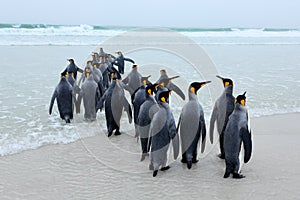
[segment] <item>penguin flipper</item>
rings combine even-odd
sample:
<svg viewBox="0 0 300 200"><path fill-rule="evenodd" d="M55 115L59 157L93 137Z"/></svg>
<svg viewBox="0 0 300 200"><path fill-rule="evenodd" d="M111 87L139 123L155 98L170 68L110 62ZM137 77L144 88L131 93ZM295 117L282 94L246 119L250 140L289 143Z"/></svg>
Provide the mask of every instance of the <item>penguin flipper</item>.
<svg viewBox="0 0 300 200"><path fill-rule="evenodd" d="M249 132L247 127L244 127L240 129L240 133L241 135L244 148L245 152L244 153L244 163L246 163L250 160L252 152L252 146L251 131Z"/></svg>
<svg viewBox="0 0 300 200"><path fill-rule="evenodd" d="M213 109L210 121L210 131L209 129L210 133L210 140L211 144L213 144L214 128L215 122L217 118L217 109L216 104Z"/></svg>
<svg viewBox="0 0 300 200"><path fill-rule="evenodd" d="M51 115L52 114L52 110L53 108L54 102L57 96L57 91L55 91L52 96L50 103L49 110L49 114Z"/></svg>
<svg viewBox="0 0 300 200"><path fill-rule="evenodd" d="M206 143L206 128L205 121L203 116L201 116L200 119L199 127L201 127L201 135L202 139L201 148L201 153L203 153L205 149Z"/></svg>
<svg viewBox="0 0 300 200"><path fill-rule="evenodd" d="M131 107L129 103L125 97L124 95L123 98L123 103L122 101L124 109L128 116L129 122L131 125L132 121L132 111Z"/></svg>
<svg viewBox="0 0 300 200"><path fill-rule="evenodd" d="M135 61L129 58L125 58L124 56L124 61L128 61L134 64L135 62Z"/></svg>
<svg viewBox="0 0 300 200"><path fill-rule="evenodd" d="M174 118L173 117L170 121L169 126L169 136L172 140L173 151L174 155L174 159L176 160L179 154L179 136L177 132L176 126Z"/></svg>
<svg viewBox="0 0 300 200"><path fill-rule="evenodd" d="M167 87L169 87L167 88L173 91L179 95L183 100L185 100L185 96L181 89L177 86L171 82L170 81Z"/></svg>
<svg viewBox="0 0 300 200"><path fill-rule="evenodd" d="M177 132L175 136L172 140L173 150L174 156L175 161L178 157L179 153L179 136Z"/></svg>

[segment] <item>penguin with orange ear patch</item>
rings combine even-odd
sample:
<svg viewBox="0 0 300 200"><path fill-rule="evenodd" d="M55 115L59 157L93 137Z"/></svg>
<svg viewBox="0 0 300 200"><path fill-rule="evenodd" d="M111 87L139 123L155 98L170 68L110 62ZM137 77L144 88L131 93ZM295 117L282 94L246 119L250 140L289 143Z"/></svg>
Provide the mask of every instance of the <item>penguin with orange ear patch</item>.
<svg viewBox="0 0 300 200"><path fill-rule="evenodd" d="M176 130L176 126L173 114L171 112L168 102L171 91L167 91L159 93L158 99L159 109L153 117L150 127L150 133L152 137L151 149L150 156L150 164L149 168L153 170L153 178L157 175L159 168L163 171L167 170L170 168L167 164L167 158L168 158L167 154L171 140L173 145L174 159L177 159L179 151L179 138Z"/></svg>
<svg viewBox="0 0 300 200"><path fill-rule="evenodd" d="M224 137L224 131L226 127L227 122L230 115L234 109L234 96L232 95L233 91L233 82L232 80L228 78L224 78L220 76L217 76L217 78L221 79L222 82L224 86L224 91L220 97L216 100L212 113L210 121L210 142L213 143L214 128L215 122L217 125L217 132L219 133L220 153L218 156L222 159L224 159L225 158L223 145L224 140L223 135Z"/></svg>
<svg viewBox="0 0 300 200"><path fill-rule="evenodd" d="M203 153L205 148L206 136L206 128L203 109L201 105L198 101L197 95L197 91L202 87L211 82L209 81L205 82L193 82L189 87L189 100L184 106L181 113L176 131L180 130L181 145L182 153L182 158L181 163L187 163L188 170L192 167L192 163L198 163L197 157L198 151L198 142L202 136L201 149L201 153Z"/></svg>
<svg viewBox="0 0 300 200"><path fill-rule="evenodd" d="M235 102L235 106L234 110L230 116L224 133L224 146L225 158L226 168L224 178L228 178L232 174L234 178L242 178L246 177L239 173L240 163L239 158L239 154L241 149L241 145L243 142L244 152L244 163L246 163L250 160L252 152L252 146L251 131L249 125L249 119L248 112L246 106L246 92L242 95L237 96Z"/></svg>

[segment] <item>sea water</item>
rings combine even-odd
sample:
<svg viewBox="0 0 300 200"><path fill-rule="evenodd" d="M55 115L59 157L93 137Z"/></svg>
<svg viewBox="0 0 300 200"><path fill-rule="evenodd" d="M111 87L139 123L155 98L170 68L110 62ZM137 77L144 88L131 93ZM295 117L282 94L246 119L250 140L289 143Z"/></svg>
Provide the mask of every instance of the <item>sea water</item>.
<svg viewBox="0 0 300 200"><path fill-rule="evenodd" d="M76 26L13 24L0 24L0 44L3 55L0 59L1 80L0 99L0 155L6 155L20 152L27 149L32 149L49 144L69 143L84 137L92 136L99 133L88 132L84 135L76 135L76 126L93 127L99 126L99 121L105 121L103 113L98 113L98 122L92 123L84 122L82 114L76 115L72 124L66 125L59 117L56 106L52 115L48 115L48 107L52 93L59 80L58 74L63 70L66 65L67 56L75 58L79 66L83 67L91 52L100 47L101 43L112 37L137 27L106 27L83 25ZM170 29L190 38L202 47L215 64L220 75L232 78L234 82L234 96L247 91L247 105L252 117L285 113L300 112L300 82L299 78L300 72L300 29L246 29L238 28L202 29L172 28ZM205 81L198 77L192 76L193 72L186 69L185 63L179 61L167 54L148 51L150 52L131 52L126 55L140 63L148 62L159 63L161 57L167 57L168 62L163 63L162 67L169 66L183 78L189 82L194 81ZM207 90L203 89L198 95L205 112L206 118L209 119L213 102L208 100ZM177 121L181 107L171 106ZM130 72L130 64L126 65L126 73ZM158 72L151 77L153 82L158 75ZM180 88L184 91L188 88ZM105 130L105 125L101 127ZM177 83L180 85L180 79Z"/></svg>

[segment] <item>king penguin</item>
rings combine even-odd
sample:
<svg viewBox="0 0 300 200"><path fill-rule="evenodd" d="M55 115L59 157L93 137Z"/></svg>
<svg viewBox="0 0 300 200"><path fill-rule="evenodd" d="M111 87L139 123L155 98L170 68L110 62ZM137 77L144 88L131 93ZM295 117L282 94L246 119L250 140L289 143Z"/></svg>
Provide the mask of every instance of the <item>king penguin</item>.
<svg viewBox="0 0 300 200"><path fill-rule="evenodd" d="M73 104L72 95L73 89L71 85L67 80L67 76L68 76L66 72L65 72L61 74L61 79L54 92L52 96L49 108L49 113L51 116L55 99L57 100L57 104L60 115L61 118L67 122L65 123L70 123L70 120L73 119Z"/></svg>
<svg viewBox="0 0 300 200"><path fill-rule="evenodd" d="M147 85L149 76L147 77L142 77L141 79L141 83L142 85L137 89L134 92L131 96L131 101L132 101L134 117L135 131L136 132L135 137L137 137L137 128L138 122L137 124L138 119L138 116L141 105L145 102L146 98L146 92L145 92Z"/></svg>
<svg viewBox="0 0 300 200"><path fill-rule="evenodd" d="M128 61L132 63L133 64L135 63L134 60L133 60L129 58L125 58L122 53L123 52L119 51L117 52L116 52L118 56L116 57L118 58L114 59L113 63L112 61L113 65L119 66L118 67L118 71L120 74L124 74L125 61Z"/></svg>
<svg viewBox="0 0 300 200"><path fill-rule="evenodd" d="M167 164L167 154L171 140L173 145L174 159L176 160L178 156L179 150L179 138L176 130L176 126L173 114L171 113L170 108L168 102L170 91L164 91L166 92L161 92L158 98L159 109L153 117L150 127L150 134L152 138L150 157L150 163L149 168L153 170L153 177L156 176L160 167L162 171L166 170L170 168Z"/></svg>
<svg viewBox="0 0 300 200"><path fill-rule="evenodd" d="M133 66L132 64L132 68L131 72L121 81L124 83L124 89L126 89L130 94L131 96L141 85L141 80L142 76L138 71L138 66L134 64Z"/></svg>
<svg viewBox="0 0 300 200"><path fill-rule="evenodd" d="M224 137L224 130L226 126L228 119L234 108L234 96L232 95L233 91L233 82L232 80L228 78L224 78L220 76L217 76L217 78L221 79L223 83L224 87L224 91L220 97L216 100L211 116L210 123L210 142L213 143L213 138L215 121L217 124L217 130L219 134L220 154L218 155L221 159L225 159L223 144L224 140L223 135Z"/></svg>
<svg viewBox="0 0 300 200"><path fill-rule="evenodd" d="M156 84L149 84L145 89L145 100L140 107L138 115L137 123L136 128L136 135L137 139L138 137L140 138L142 151L141 161L143 161L148 154L151 145L150 126L152 120L155 113L158 111L159 107L157 103L157 102L153 96L153 94L155 90L158 85Z"/></svg>
<svg viewBox="0 0 300 200"><path fill-rule="evenodd" d="M185 96L181 89L171 81L177 78L179 78L179 76L177 76L169 78L167 74L166 70L162 69L161 71L160 69L160 75L161 75L159 79L158 79L156 83L163 87L169 88L168 89L173 91L179 95L183 100L185 100Z"/></svg>
<svg viewBox="0 0 300 200"><path fill-rule="evenodd" d="M240 162L239 159L239 154L241 149L241 145L243 142L244 150L244 163L246 163L250 160L252 152L252 146L251 131L249 125L249 120L248 112L246 108L246 92L242 95L237 96L235 102L235 106L234 110L230 116L224 133L224 146L225 158L226 168L224 178L228 178L232 173L234 178L242 178L246 177L239 173Z"/></svg>
<svg viewBox="0 0 300 200"><path fill-rule="evenodd" d="M80 102L82 97L83 98L84 110L85 108L84 119L86 120L95 121L96 119L96 105L98 101L100 98L100 92L98 86L93 77L93 74L91 74L87 72L86 75L87 78L86 79L82 85L80 93L78 98Z"/></svg>
<svg viewBox="0 0 300 200"><path fill-rule="evenodd" d="M180 129L180 133L182 154L182 158L181 163L187 163L188 170L192 167L192 163L198 163L197 157L197 153L198 153L197 149L200 136L202 137L201 149L201 153L203 153L205 149L206 135L206 128L203 108L198 101L197 95L197 91L202 87L211 81L207 81L205 82L193 82L189 87L189 100L184 106L181 113L178 124L177 129Z"/></svg>
<svg viewBox="0 0 300 200"><path fill-rule="evenodd" d="M108 89L107 89L97 105L97 109L95 110L102 109L104 103L105 101L105 113L108 132L108 138L112 135L114 130L116 130L114 135L120 135L120 121L123 110L124 109L127 113L129 119L129 123L133 122L132 121L132 112L131 107L126 98L125 97L124 89L121 85L117 76L114 76L111 84Z"/></svg>

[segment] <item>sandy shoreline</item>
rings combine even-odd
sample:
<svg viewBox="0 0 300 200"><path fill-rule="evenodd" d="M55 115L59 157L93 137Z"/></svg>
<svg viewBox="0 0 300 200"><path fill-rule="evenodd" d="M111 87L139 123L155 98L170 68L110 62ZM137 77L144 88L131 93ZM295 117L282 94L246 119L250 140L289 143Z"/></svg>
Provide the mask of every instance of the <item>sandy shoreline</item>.
<svg viewBox="0 0 300 200"><path fill-rule="evenodd" d="M253 132L254 150L252 159L248 164L243 166L242 171L246 178L242 180L226 179L221 178L224 172L224 163L216 157L218 149L216 144L206 156L201 158L200 162L189 171L178 160L170 164L171 168L168 172L160 172L157 178L152 178L151 172L147 170L148 162L139 162L139 155L130 152L139 151L139 146L133 138L125 133L120 137L114 137L109 140L98 130L97 136L84 139L70 144L51 145L0 158L0 199L114 199L159 198L171 198L180 199L184 198L227 199L295 199L299 197L300 174L299 170L300 162L298 158L300 136L298 123L300 114L296 113L255 118L251 122Z"/></svg>

